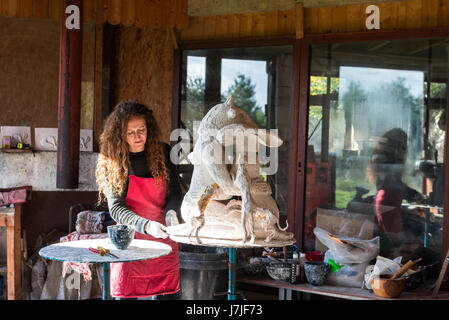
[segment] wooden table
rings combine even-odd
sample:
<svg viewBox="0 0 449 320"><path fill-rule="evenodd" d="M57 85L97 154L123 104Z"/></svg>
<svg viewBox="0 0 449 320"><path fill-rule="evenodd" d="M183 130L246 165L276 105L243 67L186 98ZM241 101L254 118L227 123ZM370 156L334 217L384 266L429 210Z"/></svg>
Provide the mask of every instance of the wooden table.
<svg viewBox="0 0 449 320"><path fill-rule="evenodd" d="M7 272L7 300L17 300L21 299L21 224L22 204L18 203L12 208L0 208L0 227L7 227L7 238L6 242L7 252L7 266L6 270L1 270Z"/></svg>
<svg viewBox="0 0 449 320"><path fill-rule="evenodd" d="M321 286L313 286L308 283L296 284L291 284L285 281L279 281L264 277L239 277L236 282L275 288L279 289L279 300L292 300L292 291L295 291L308 294L315 294L337 298L355 300L449 300L449 292L440 292L436 299L432 299L432 292L408 292L404 291L398 298L392 299L382 298L377 296L373 293L366 289L336 286L329 286L325 285Z"/></svg>
<svg viewBox="0 0 449 320"><path fill-rule="evenodd" d="M7 265L6 270L0 266L0 272L7 272L7 285L8 289L7 298L9 300L18 300L22 298L21 292L22 286L21 282L22 272L22 265L21 267L22 259L21 242L22 238L21 229L21 219L23 208L23 203L14 203L13 207L0 208L0 227L7 227L7 238L6 242L7 252ZM7 188L0 188L0 193L7 193L22 189L26 189L26 199L22 199L25 201L31 200L32 186L19 186L21 187Z"/></svg>
<svg viewBox="0 0 449 320"><path fill-rule="evenodd" d="M110 276L109 278L110 263L129 262L139 261L158 258L169 254L173 249L167 244L147 240L133 239L129 247L125 250L117 250L108 237L104 239L95 239L66 242L54 244L43 248L39 251L39 255L47 259L65 262L88 263L99 263L103 265L103 300L110 300ZM87 248L91 247L96 249L99 246L108 249L113 254L119 257L117 258L111 257L107 255L102 256L92 252Z"/></svg>

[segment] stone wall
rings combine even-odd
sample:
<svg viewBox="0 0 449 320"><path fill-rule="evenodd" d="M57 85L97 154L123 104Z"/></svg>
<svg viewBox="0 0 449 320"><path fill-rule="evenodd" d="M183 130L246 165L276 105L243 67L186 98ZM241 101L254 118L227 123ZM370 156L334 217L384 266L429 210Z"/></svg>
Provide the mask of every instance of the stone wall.
<svg viewBox="0 0 449 320"><path fill-rule="evenodd" d="M47 127L56 128L58 124L58 88L59 66L59 23L52 20L9 18L0 15L0 126L32 126L32 138L34 134L34 127ZM95 27L92 23L83 25L83 47L81 129L93 129L94 78L95 56Z"/></svg>
<svg viewBox="0 0 449 320"><path fill-rule="evenodd" d="M8 153L0 152L0 188L9 188L27 185L31 185L35 191L63 191L63 189L56 189L57 152L49 152L39 151L32 153ZM88 152L80 152L79 175L79 188L75 190L66 190L69 191L96 191L97 189L95 178L95 170L98 153Z"/></svg>

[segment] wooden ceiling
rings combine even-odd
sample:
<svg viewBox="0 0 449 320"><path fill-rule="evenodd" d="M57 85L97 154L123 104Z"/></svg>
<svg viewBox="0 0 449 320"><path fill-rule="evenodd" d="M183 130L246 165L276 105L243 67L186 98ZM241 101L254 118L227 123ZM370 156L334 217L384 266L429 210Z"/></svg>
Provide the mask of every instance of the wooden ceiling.
<svg viewBox="0 0 449 320"><path fill-rule="evenodd" d="M109 23L115 25L120 24L126 26L146 27L166 29L176 28L181 31L189 26L189 18L187 12L187 4L188 0L84 0L83 9L83 21L88 22ZM60 0L0 0L0 14L9 17L31 18L60 20L62 8L64 1Z"/></svg>

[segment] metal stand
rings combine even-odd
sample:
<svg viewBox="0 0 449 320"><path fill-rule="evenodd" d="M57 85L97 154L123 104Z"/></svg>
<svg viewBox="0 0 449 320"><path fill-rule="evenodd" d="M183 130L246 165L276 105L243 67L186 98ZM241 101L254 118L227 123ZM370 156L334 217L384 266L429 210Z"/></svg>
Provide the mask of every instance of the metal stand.
<svg viewBox="0 0 449 320"><path fill-rule="evenodd" d="M103 300L111 300L110 291L110 267L109 263L103 263L103 285L102 296Z"/></svg>
<svg viewBox="0 0 449 320"><path fill-rule="evenodd" d="M229 265L228 270L229 268L228 275L228 300L236 300L235 288L236 286L236 248L229 248Z"/></svg>
<svg viewBox="0 0 449 320"><path fill-rule="evenodd" d="M205 241L199 244L191 241L190 240L187 235L185 236L171 236L170 238L174 241L191 245L198 245L210 247L217 247L224 248L228 249L228 291L224 292L214 293L214 296L220 296L227 295L227 300L237 300L237 295L241 296L244 301L247 298L240 292L236 292L236 280L237 258L237 248L256 248L265 247L268 245L261 240L260 243L250 244L243 244L240 242L229 240L217 240L205 238L208 242ZM294 244L297 241L293 239L291 240L274 242L270 243L270 247L283 247ZM230 242L234 242L230 247ZM231 246L235 244L239 246Z"/></svg>

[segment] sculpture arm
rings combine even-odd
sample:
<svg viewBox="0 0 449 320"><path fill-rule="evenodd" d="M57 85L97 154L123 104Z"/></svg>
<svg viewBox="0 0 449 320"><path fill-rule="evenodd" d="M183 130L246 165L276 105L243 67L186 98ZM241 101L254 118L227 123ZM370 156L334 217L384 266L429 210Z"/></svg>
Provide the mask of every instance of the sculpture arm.
<svg viewBox="0 0 449 320"><path fill-rule="evenodd" d="M203 145L201 156L207 171L212 179L211 184L214 182L218 184L222 191L229 195L240 195L240 190L235 186L230 174L228 167L224 160L224 149L222 145L214 139ZM221 151L221 155L219 154Z"/></svg>

